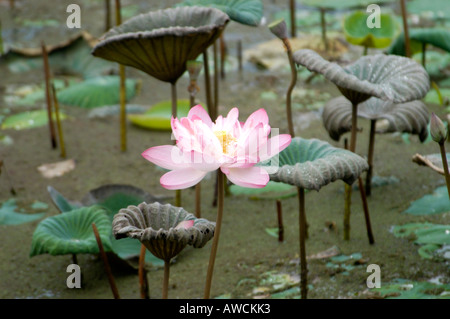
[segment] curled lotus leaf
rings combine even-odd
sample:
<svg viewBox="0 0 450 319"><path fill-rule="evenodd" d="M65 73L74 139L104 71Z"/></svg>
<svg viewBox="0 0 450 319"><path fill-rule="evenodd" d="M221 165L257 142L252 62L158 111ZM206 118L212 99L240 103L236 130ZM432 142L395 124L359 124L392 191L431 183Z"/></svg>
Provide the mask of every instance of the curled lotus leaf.
<svg viewBox="0 0 450 319"><path fill-rule="evenodd" d="M378 133L384 133L399 132L404 133L417 134L421 142L424 142L428 136L428 132L429 112L427 106L420 100L397 104L390 101L384 101L378 98L372 97L358 106L358 117L373 120L385 120L387 124L381 130L377 130ZM352 105L350 101L343 96L332 99L325 104L322 115L323 123L331 138L338 141L341 135L347 132L351 131Z"/></svg>
<svg viewBox="0 0 450 319"><path fill-rule="evenodd" d="M114 217L113 222L113 233L116 239L126 238L126 237L139 239L153 255L163 260L169 260L174 257L184 249L187 245L191 245L195 248L202 248L214 235L215 223L202 218L197 218L182 208L173 206L169 204L161 204L157 202L149 204L143 202L137 206L131 205L126 208L121 209ZM193 221L192 227L179 227L185 221Z"/></svg>
<svg viewBox="0 0 450 319"><path fill-rule="evenodd" d="M334 147L327 142L316 139L305 139L297 137L292 139L291 144L278 155L278 167L273 167L273 160L268 164L262 164L267 166L271 181L280 182L311 190L320 190L320 188L339 179L348 184L352 184L360 175L364 171L368 169L368 164L366 160L360 156L354 153L344 149Z"/></svg>
<svg viewBox="0 0 450 319"><path fill-rule="evenodd" d="M399 56L378 54L360 57L359 59L352 63L343 67L336 63L327 61L314 51L307 49L302 49L294 52L293 57L296 64L304 66L310 71L320 73L327 79L336 85L341 92L346 97L353 103L358 104L366 100L371 97L377 97L384 100L390 100L396 103L402 103L423 98L429 90L430 86L430 81L429 76L425 69L418 63L411 59Z"/></svg>
<svg viewBox="0 0 450 319"><path fill-rule="evenodd" d="M154 11L138 15L113 28L103 35L99 42L93 49L92 55L138 69L162 81L175 83L186 70L187 61L194 60L219 37L229 20L228 16L219 9L203 7L180 7Z"/></svg>
<svg viewBox="0 0 450 319"><path fill-rule="evenodd" d="M104 209L98 206L78 208L66 213L49 217L41 221L36 228L33 235L30 256L34 256L47 253L53 255L88 253L94 254L99 252L98 245L93 231L92 224L95 223L104 247L105 251L111 251L111 239L110 235L111 229L111 223Z"/></svg>

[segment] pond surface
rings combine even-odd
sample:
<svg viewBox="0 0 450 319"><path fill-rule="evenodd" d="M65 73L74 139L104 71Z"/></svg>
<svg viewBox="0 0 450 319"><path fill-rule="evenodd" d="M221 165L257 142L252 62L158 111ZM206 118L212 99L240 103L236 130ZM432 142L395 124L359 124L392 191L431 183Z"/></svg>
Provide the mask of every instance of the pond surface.
<svg viewBox="0 0 450 319"><path fill-rule="evenodd" d="M401 279L417 282L437 281L441 284L450 283L449 260L424 259L411 238L396 238L392 232L393 226L416 222L449 225L450 212L419 216L403 213L411 203L446 183L443 177L410 161L413 155L436 153L440 150L434 142L422 143L414 135L407 144L401 134L378 134L374 162L375 174L383 182L374 187L368 200L375 243L370 246L367 236L361 199L357 190L352 193L351 240L343 240L344 183L335 182L318 191L306 192L306 208L309 236L306 243L311 298L370 298L377 295L366 286L368 264L380 265L382 285ZM18 208L25 213L44 212L46 217L60 214L50 199L47 187L52 186L71 200L79 200L89 191L105 184L130 184L172 203L174 193L161 187L159 179L163 172L140 156L149 147L171 143L170 132L145 130L127 121L127 151L120 151L119 115L89 118L89 110L61 104L61 109L67 116L63 123L67 159L74 159L75 168L59 177L45 178L37 168L43 164L62 161L59 149L51 148L48 126L22 130L4 130L0 132L10 143L0 143L0 159L5 165L0 176L0 203L15 197ZM211 291L211 297L252 298L298 298L298 291L289 289L299 287L298 201L295 196L282 199L284 242L280 243L270 230L277 227L276 201L272 198L251 199L247 196L228 195L225 199L224 218ZM66 287L67 266L72 263L72 255L57 256L41 255L29 258L32 236L39 220L19 225L0 225L0 298L113 298L101 258L95 255L77 255L83 278L82 289L70 289ZM228 49L225 78L220 79L219 113L224 115L233 107L239 107L241 121L258 108L266 108L272 128L279 128L280 133L288 133L285 112L285 93L290 80L287 58L285 68L266 70L245 59L242 73L238 71L237 44L240 39L245 52L275 38L266 27L249 27L230 21L223 36ZM49 45L57 44L78 32L65 28L66 8L72 1L21 0L11 14L7 1L0 1L0 10L5 46L14 45L24 48L39 48L41 41ZM343 139L338 143L330 139L321 122L321 108L328 99L339 95L338 89L319 77L307 84L305 75L298 80L293 100L296 135L305 138L317 138L339 147L343 147ZM169 298L202 298L211 244L201 249L185 248L171 266ZM22 111L44 109L45 99L25 105L11 103L12 92L29 85L42 85L44 78L41 68L22 73L13 73L4 65L0 65L0 116L5 117ZM127 77L139 80L141 89L129 103L147 107L170 98L170 85L127 67ZM82 8L82 29L97 37L104 32L103 1L78 0ZM112 269L121 298L140 298L138 272L112 261ZM202 183L202 217L215 221L216 209L212 204L215 177L209 174ZM126 14L131 16L141 12L169 7L176 1L130 1L122 1ZM161 298L163 272L162 268L150 268L148 274L151 298ZM367 153L369 122L361 119L356 152L364 157ZM287 1L264 1L266 18L269 23L278 11L287 9ZM188 211L195 210L195 189L182 190L182 205ZM187 99L189 81L186 75L177 82L178 97ZM361 53L360 48L350 47L341 60L348 61ZM201 75L199 82L200 91L197 97L200 102L205 101L203 79ZM429 104L430 111L443 115L443 108L435 104ZM47 203L35 209L31 206L36 202ZM17 195L10 194L11 185ZM55 78L66 78L56 74Z"/></svg>

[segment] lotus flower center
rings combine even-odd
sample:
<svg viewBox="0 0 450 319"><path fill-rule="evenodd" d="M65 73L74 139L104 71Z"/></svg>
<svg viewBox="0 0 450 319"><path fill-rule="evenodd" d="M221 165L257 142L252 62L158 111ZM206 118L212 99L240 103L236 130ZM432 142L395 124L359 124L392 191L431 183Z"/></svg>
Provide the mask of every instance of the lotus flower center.
<svg viewBox="0 0 450 319"><path fill-rule="evenodd" d="M229 153L232 149L231 146L235 143L237 139L229 133L226 131L222 130L220 131L214 131L215 136L218 138L220 143L222 147L223 153L230 155Z"/></svg>

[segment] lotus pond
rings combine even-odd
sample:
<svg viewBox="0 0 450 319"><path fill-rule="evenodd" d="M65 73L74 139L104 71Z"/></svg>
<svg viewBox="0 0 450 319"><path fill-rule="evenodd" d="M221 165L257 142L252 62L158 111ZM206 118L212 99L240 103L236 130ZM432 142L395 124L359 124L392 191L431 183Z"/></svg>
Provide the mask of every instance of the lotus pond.
<svg viewBox="0 0 450 319"><path fill-rule="evenodd" d="M399 1L330 0L139 1L60 0L56 3L43 0L0 1L1 50L0 67L0 298L5 299L162 299L234 298L239 299L368 299L379 298L450 299L450 180L447 163L450 86L450 7L447 0L426 1ZM368 6L378 4L380 26L370 28ZM81 20L77 21L77 9L67 10L70 4L78 4ZM80 22L80 28L69 28L67 24ZM404 8L408 37L404 36ZM122 14L117 22L117 3Z"/></svg>

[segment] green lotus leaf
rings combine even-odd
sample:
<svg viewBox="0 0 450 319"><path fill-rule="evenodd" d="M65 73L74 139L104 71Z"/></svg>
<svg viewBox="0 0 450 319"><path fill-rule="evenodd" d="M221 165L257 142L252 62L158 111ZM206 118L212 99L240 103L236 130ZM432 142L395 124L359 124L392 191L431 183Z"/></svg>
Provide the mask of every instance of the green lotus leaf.
<svg viewBox="0 0 450 319"><path fill-rule="evenodd" d="M234 184L229 186L230 193L234 195L243 195L248 196L253 199L277 199L291 197L297 195L297 191L292 185L271 181L269 181L265 187L261 188L249 188L240 186Z"/></svg>
<svg viewBox="0 0 450 319"><path fill-rule="evenodd" d="M371 4L376 4L389 3L397 0L338 0L340 1L334 0L300 0L300 3L307 6L322 8L336 10L352 8L361 7L366 7Z"/></svg>
<svg viewBox="0 0 450 319"><path fill-rule="evenodd" d="M429 0L425 1L421 0L411 0L407 2L407 7L408 13L415 14L427 14L427 17L431 13L435 19L450 19L450 2L446 0Z"/></svg>
<svg viewBox="0 0 450 319"><path fill-rule="evenodd" d="M42 254L60 255L69 254L91 253L94 254L99 252L98 245L93 231L92 224L95 223L100 235L105 251L111 251L111 223L103 208L96 206L79 208L63 214L49 217L40 222L33 233L30 257Z"/></svg>
<svg viewBox="0 0 450 319"><path fill-rule="evenodd" d="M113 233L116 239L127 238L137 238L155 256L165 261L167 261L174 257L183 250L186 245L191 245L195 248L202 248L214 235L215 223L202 218L197 218L180 207L176 207L169 204L163 205L157 202L150 204L143 202L137 206L131 205L126 208L121 209L114 217L112 225L113 229ZM177 227L181 222L194 220L192 227Z"/></svg>
<svg viewBox="0 0 450 319"><path fill-rule="evenodd" d="M437 214L444 213L450 211L450 201L448 197L448 192L446 186L441 186L434 190L433 194L428 194L419 199L413 201L407 209L403 213L420 216L423 215Z"/></svg>
<svg viewBox="0 0 450 319"><path fill-rule="evenodd" d="M66 105L82 107L83 108L91 108L108 105L113 105L120 102L120 78L117 76L103 76L88 79L82 82L70 86L57 92L58 101L62 104ZM130 79L126 79L126 99L127 101L134 97L137 91L137 81Z"/></svg>
<svg viewBox="0 0 450 319"><path fill-rule="evenodd" d="M358 104L366 100L371 97L377 97L384 100L390 100L395 103L402 103L423 98L429 90L430 86L429 76L425 69L418 63L410 59L400 56L379 54L360 57L358 60L344 67L328 61L324 59L316 52L308 49L301 49L293 53L293 57L296 64L305 66L308 70L322 74L324 77L335 84L344 96L348 98L353 103Z"/></svg>
<svg viewBox="0 0 450 319"><path fill-rule="evenodd" d="M171 130L172 104L173 103L169 100L157 103L150 108L143 114L129 114L128 119L134 124L141 127L149 129L160 130ZM181 99L177 101L177 117L186 117L190 109L190 101L187 99Z"/></svg>
<svg viewBox="0 0 450 319"><path fill-rule="evenodd" d="M387 126L376 132L381 133L402 132L419 135L420 141L424 142L428 136L428 132L429 112L427 106L419 100L403 103L396 104L390 101L386 101L373 97L358 105L358 117L373 120L378 120L383 119L387 121ZM325 104L322 115L323 123L331 138L338 141L341 135L347 132L351 131L352 107L351 102L346 98L342 96L332 99Z"/></svg>
<svg viewBox="0 0 450 319"><path fill-rule="evenodd" d="M92 54L97 57L116 62L126 66L130 66L142 71L162 81L175 83L186 70L187 61L194 60L219 37L229 20L228 16L220 10L214 8L198 7L180 7L161 10L138 15L113 28L104 35L93 49Z"/></svg>
<svg viewBox="0 0 450 319"><path fill-rule="evenodd" d="M90 191L81 199L81 203L85 206L97 205L103 207L108 210L108 215L111 221L116 213L121 209L131 205L137 205L142 202L152 202L157 201L155 197L141 189L131 185L113 184L106 184Z"/></svg>
<svg viewBox="0 0 450 319"><path fill-rule="evenodd" d="M436 284L429 282L417 282L409 280L403 279L397 279L392 282L382 285L382 287L372 289L372 291L379 293L381 297L388 299L449 299L450 293L450 284Z"/></svg>
<svg viewBox="0 0 450 319"><path fill-rule="evenodd" d="M46 125L48 122L48 115L47 110L36 110L34 111L28 111L19 113L6 117L2 123L1 129L13 129L18 130L34 128ZM63 120L67 118L67 117L64 113L60 112L60 119ZM52 116L54 121L56 121L56 116L53 111Z"/></svg>
<svg viewBox="0 0 450 319"><path fill-rule="evenodd" d="M77 203L73 203L68 200L59 192L54 188L51 186L47 186L47 190L49 193L53 203L60 212L61 213L65 213L73 210L80 207L81 205Z"/></svg>
<svg viewBox="0 0 450 319"><path fill-rule="evenodd" d="M409 37L411 41L412 53L414 54L418 52L422 51L422 44L429 44L448 52L450 52L450 34L447 28L422 28L418 29L409 29ZM396 39L392 45L388 50L387 53L390 54L400 55L405 56L404 35L402 32Z"/></svg>
<svg viewBox="0 0 450 319"><path fill-rule="evenodd" d="M367 20L370 14L362 11L356 11L345 18L343 25L343 30L347 41L352 44L372 48L376 48L378 49L388 47L396 35L398 28L396 21L390 14L380 14L380 28L369 28L367 24Z"/></svg>
<svg viewBox="0 0 450 319"><path fill-rule="evenodd" d="M292 139L291 144L278 155L278 165L275 167L273 158L262 164L268 170L271 181L280 182L311 190L314 189L318 191L321 187L340 179L351 185L360 175L364 171L368 169L367 161L358 155L354 153L344 149L334 147L327 142L316 139L305 139L297 137Z"/></svg>
<svg viewBox="0 0 450 319"><path fill-rule="evenodd" d="M51 69L55 74L76 75L86 78L96 77L108 74L113 69L118 68L105 61L94 58L91 54L92 44L96 41L91 35L85 32L81 33L65 41L54 46L47 46L49 65ZM5 64L11 72L16 73L26 72L37 69L43 69L42 49L40 48L12 48L4 55L0 61L0 65Z"/></svg>
<svg viewBox="0 0 450 319"><path fill-rule="evenodd" d="M258 26L263 16L263 4L261 0L186 0L176 5L179 6L199 6L212 7L220 10L226 13L230 18L232 20L239 23L252 26Z"/></svg>
<svg viewBox="0 0 450 319"><path fill-rule="evenodd" d="M112 251L120 258L128 262L133 266L132 261L134 259L138 259L140 255L141 246L141 242L137 239L131 238L124 238L120 240L111 239ZM156 267L161 267L165 264L162 260L149 253L145 253L145 260L146 264L149 264Z"/></svg>
<svg viewBox="0 0 450 319"><path fill-rule="evenodd" d="M16 225L25 223L37 220L43 217L44 213L29 214L21 213L16 212L17 207L15 199L11 198L3 202L0 208L0 225Z"/></svg>

